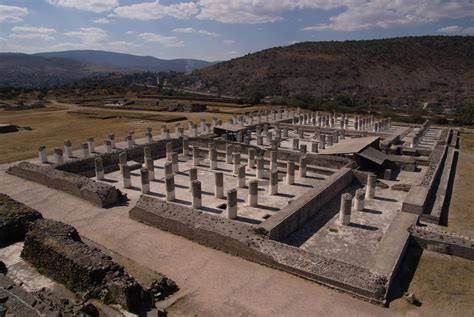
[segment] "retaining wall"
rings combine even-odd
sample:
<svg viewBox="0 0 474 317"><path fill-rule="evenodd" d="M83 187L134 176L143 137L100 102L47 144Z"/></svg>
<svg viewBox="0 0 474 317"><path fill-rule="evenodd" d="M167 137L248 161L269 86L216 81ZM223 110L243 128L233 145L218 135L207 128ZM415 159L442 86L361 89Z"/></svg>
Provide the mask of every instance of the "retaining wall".
<svg viewBox="0 0 474 317"><path fill-rule="evenodd" d="M318 212L320 208L330 201L333 197L337 195L348 185L353 181L353 174L351 168L344 168L328 177L319 187L304 194L299 198L291 203L269 218L260 227L266 231L271 239L278 241L282 241L290 234L297 229Z"/></svg>

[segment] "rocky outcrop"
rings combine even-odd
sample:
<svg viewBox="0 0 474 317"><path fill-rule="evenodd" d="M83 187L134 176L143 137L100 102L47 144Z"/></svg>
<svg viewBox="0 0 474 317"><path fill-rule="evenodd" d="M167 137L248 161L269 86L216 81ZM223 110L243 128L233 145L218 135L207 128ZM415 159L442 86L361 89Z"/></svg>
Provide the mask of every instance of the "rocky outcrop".
<svg viewBox="0 0 474 317"><path fill-rule="evenodd" d="M31 223L38 219L42 218L41 213L15 200L4 194L0 194L0 247L24 240L26 232Z"/></svg>
<svg viewBox="0 0 474 317"><path fill-rule="evenodd" d="M58 190L63 191L89 201L94 204L103 207L107 207L123 201L126 197L116 188L108 184L97 182L86 177L58 170L50 166L42 166L26 162L22 162L9 168L8 173Z"/></svg>
<svg viewBox="0 0 474 317"><path fill-rule="evenodd" d="M126 272L122 266L113 261L111 257L104 254L99 250L83 243L76 229L69 225L51 220L39 220L34 223L26 236L23 250L21 256L43 272L55 280L66 285L70 290L84 294L84 299L95 298L102 300L107 304L117 304L132 312L139 312L152 307L155 296L154 291L164 294L174 292L177 288L173 282L165 278L160 284L153 285L150 289L146 290L130 275Z"/></svg>

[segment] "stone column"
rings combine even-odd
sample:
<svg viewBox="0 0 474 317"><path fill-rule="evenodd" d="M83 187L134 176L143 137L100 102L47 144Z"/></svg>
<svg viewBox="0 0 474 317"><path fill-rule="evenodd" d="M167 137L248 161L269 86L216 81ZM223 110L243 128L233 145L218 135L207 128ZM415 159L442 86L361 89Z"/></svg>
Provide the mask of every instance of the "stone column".
<svg viewBox="0 0 474 317"><path fill-rule="evenodd" d="M129 131L128 134L130 137L132 144L133 145L135 145L136 144L135 135L134 131Z"/></svg>
<svg viewBox="0 0 474 317"><path fill-rule="evenodd" d="M146 146L143 148L144 152L144 159L146 160L148 158L152 158L151 152L151 148Z"/></svg>
<svg viewBox="0 0 474 317"><path fill-rule="evenodd" d="M341 195L341 202L339 214L339 222L343 225L348 225L350 224L351 210L352 197L349 193L345 193Z"/></svg>
<svg viewBox="0 0 474 317"><path fill-rule="evenodd" d="M311 151L314 153L318 153L318 142L314 142L312 143L312 147Z"/></svg>
<svg viewBox="0 0 474 317"><path fill-rule="evenodd" d="M166 145L166 155L167 161L171 161L171 156L173 152L173 146L172 142L167 142Z"/></svg>
<svg viewBox="0 0 474 317"><path fill-rule="evenodd" d="M171 201L175 200L175 186L174 175L170 175L165 178L166 190L166 199L167 201Z"/></svg>
<svg viewBox="0 0 474 317"><path fill-rule="evenodd" d="M245 165L241 165L238 167L237 180L237 187L240 188L244 188L245 186Z"/></svg>
<svg viewBox="0 0 474 317"><path fill-rule="evenodd" d="M213 148L209 150L209 155L210 167L212 170L216 170L217 168L217 151L215 147L213 147Z"/></svg>
<svg viewBox="0 0 474 317"><path fill-rule="evenodd" d="M93 137L89 137L87 140L87 142L90 154L95 153L95 144L94 139Z"/></svg>
<svg viewBox="0 0 474 317"><path fill-rule="evenodd" d="M287 184L289 185L293 185L294 183L295 165L296 164L292 161L288 161L287 164L287 171L286 176Z"/></svg>
<svg viewBox="0 0 474 317"><path fill-rule="evenodd" d="M262 146L263 144L263 137L264 136L261 135L257 136L257 144L258 146Z"/></svg>
<svg viewBox="0 0 474 317"><path fill-rule="evenodd" d="M104 140L104 145L106 149L106 153L108 154L112 153L112 145L110 140L109 139L105 139L107 140Z"/></svg>
<svg viewBox="0 0 474 317"><path fill-rule="evenodd" d="M303 129L299 129L298 134L299 139L304 139L304 130Z"/></svg>
<svg viewBox="0 0 474 317"><path fill-rule="evenodd" d="M111 141L111 145L113 149L116 148L115 141L115 137L114 133L110 133L112 134L109 134L109 140Z"/></svg>
<svg viewBox="0 0 474 317"><path fill-rule="evenodd" d="M376 175L372 173L369 173L367 179L367 184L366 188L365 197L368 199L374 198L375 196L376 179Z"/></svg>
<svg viewBox="0 0 474 317"><path fill-rule="evenodd" d="M277 153L277 151L271 151L270 154L270 171L273 172L278 171Z"/></svg>
<svg viewBox="0 0 474 317"><path fill-rule="evenodd" d="M146 158L145 159L145 167L147 168L149 177L149 180L155 180L155 176L154 165L153 159L150 157Z"/></svg>
<svg viewBox="0 0 474 317"><path fill-rule="evenodd" d="M229 219L237 219L237 191L236 189L232 189L227 191L227 215Z"/></svg>
<svg viewBox="0 0 474 317"><path fill-rule="evenodd" d="M72 144L70 140L68 139L66 140L64 140L64 151L67 157L68 158L72 158L73 156Z"/></svg>
<svg viewBox="0 0 474 317"><path fill-rule="evenodd" d="M141 191L143 194L147 194L150 193L150 189L149 176L148 169L144 168L142 168L140 169L141 181Z"/></svg>
<svg viewBox="0 0 474 317"><path fill-rule="evenodd" d="M199 147L197 146L193 146L193 166L198 166L199 164L200 159L199 158Z"/></svg>
<svg viewBox="0 0 474 317"><path fill-rule="evenodd" d="M197 168L193 167L194 168L190 168L189 173L189 188L191 192L192 190L192 185L193 181L197 180Z"/></svg>
<svg viewBox="0 0 474 317"><path fill-rule="evenodd" d="M185 156L189 156L189 138L186 136L184 136L182 141L183 147L183 155Z"/></svg>
<svg viewBox="0 0 474 317"><path fill-rule="evenodd" d="M86 158L89 158L89 148L87 143L83 143L81 146L84 160Z"/></svg>
<svg viewBox="0 0 474 317"><path fill-rule="evenodd" d="M269 194L272 195L276 195L278 192L278 171L271 171L270 175L269 188Z"/></svg>
<svg viewBox="0 0 474 317"><path fill-rule="evenodd" d="M127 165L127 153L124 151L119 153L119 167L120 171L124 172L123 171L123 166Z"/></svg>
<svg viewBox="0 0 474 317"><path fill-rule="evenodd" d="M251 207L256 207L258 204L258 180L254 179L253 179L249 181L249 186L248 201L248 205Z"/></svg>
<svg viewBox="0 0 474 317"><path fill-rule="evenodd" d="M55 159L55 163L56 165L60 165L63 164L63 153L62 149L58 148L54 148L53 152L54 154Z"/></svg>
<svg viewBox="0 0 474 317"><path fill-rule="evenodd" d="M215 193L214 193L216 198L220 198L220 199L224 198L224 187L223 172L217 172L213 175L215 175Z"/></svg>
<svg viewBox="0 0 474 317"><path fill-rule="evenodd" d="M226 163L228 164L232 164L232 159L233 145L231 144L226 144Z"/></svg>
<svg viewBox="0 0 474 317"><path fill-rule="evenodd" d="M179 166L178 153L174 152L173 152L171 156L172 170L172 172L176 174L177 173L179 172Z"/></svg>
<svg viewBox="0 0 474 317"><path fill-rule="evenodd" d="M104 178L104 172L103 161L101 157L97 157L96 159L95 157L95 165L96 179L99 180L103 180Z"/></svg>
<svg viewBox="0 0 474 317"><path fill-rule="evenodd" d="M125 140L126 140L127 149L132 149L133 147L133 143L131 135L127 135Z"/></svg>
<svg viewBox="0 0 474 317"><path fill-rule="evenodd" d="M193 182L192 180L192 197L193 195L192 203L192 207L196 209L202 207L201 185L201 182L198 180L194 180Z"/></svg>
<svg viewBox="0 0 474 317"><path fill-rule="evenodd" d="M283 134L281 135L285 138L289 137L288 136L288 127L284 127L283 130Z"/></svg>
<svg viewBox="0 0 474 317"><path fill-rule="evenodd" d="M256 150L253 148L249 148L248 151L248 167L252 169L255 168L255 160Z"/></svg>
<svg viewBox="0 0 474 317"><path fill-rule="evenodd" d="M172 162L166 162L164 165L164 167L165 177L171 175L173 175Z"/></svg>
<svg viewBox="0 0 474 317"><path fill-rule="evenodd" d="M238 173L238 169L240 165L240 152L234 152L233 155L233 172L236 176Z"/></svg>
<svg viewBox="0 0 474 317"><path fill-rule="evenodd" d="M146 132L145 135L146 139L146 143L149 144L151 144L153 141L152 133L150 132Z"/></svg>
<svg viewBox="0 0 474 317"><path fill-rule="evenodd" d="M358 211L362 211L364 210L364 206L365 192L363 189L359 189L355 191L354 209Z"/></svg>
<svg viewBox="0 0 474 317"><path fill-rule="evenodd" d="M131 188L132 186L131 181L130 168L128 165L124 165L123 167L122 165L122 173L123 187L126 188Z"/></svg>
<svg viewBox="0 0 474 317"><path fill-rule="evenodd" d="M307 145L305 144L301 144L300 147L300 152L306 154L307 152Z"/></svg>
<svg viewBox="0 0 474 317"><path fill-rule="evenodd" d="M258 157L257 160L257 168L256 175L258 179L263 179L264 177L264 158L262 157Z"/></svg>
<svg viewBox="0 0 474 317"><path fill-rule="evenodd" d="M308 159L305 157L301 157L299 161L299 176L302 177L306 177L307 164L306 160Z"/></svg>
<svg viewBox="0 0 474 317"><path fill-rule="evenodd" d="M331 135L327 135L327 142L328 146L332 146L333 144L333 136Z"/></svg>
<svg viewBox="0 0 474 317"><path fill-rule="evenodd" d="M326 135L322 134L320 136L320 147L321 149L325 149L326 137Z"/></svg>
<svg viewBox="0 0 474 317"><path fill-rule="evenodd" d="M41 163L45 163L49 162L47 160L46 147L44 145L40 145L42 146L39 146L38 151L39 159Z"/></svg>
<svg viewBox="0 0 474 317"><path fill-rule="evenodd" d="M299 139L293 139L293 150L294 150L298 151L299 149Z"/></svg>

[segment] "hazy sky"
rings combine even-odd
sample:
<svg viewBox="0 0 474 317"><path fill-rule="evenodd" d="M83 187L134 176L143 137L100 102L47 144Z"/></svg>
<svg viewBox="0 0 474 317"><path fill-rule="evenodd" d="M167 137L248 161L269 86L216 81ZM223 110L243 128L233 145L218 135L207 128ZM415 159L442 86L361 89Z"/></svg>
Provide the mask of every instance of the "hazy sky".
<svg viewBox="0 0 474 317"><path fill-rule="evenodd" d="M165 0L156 1L142 0L0 0L0 51L25 53L79 49L100 49L166 58L195 58L207 60L224 60L274 46L282 46L303 41L366 39L419 35L474 35L474 0L340 0L183 0L179 1Z"/></svg>

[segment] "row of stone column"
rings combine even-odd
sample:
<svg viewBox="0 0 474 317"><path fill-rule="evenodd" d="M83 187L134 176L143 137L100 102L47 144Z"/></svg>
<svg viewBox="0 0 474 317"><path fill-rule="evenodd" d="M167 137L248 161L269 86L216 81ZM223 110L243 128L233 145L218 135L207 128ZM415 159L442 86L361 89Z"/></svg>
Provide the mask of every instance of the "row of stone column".
<svg viewBox="0 0 474 317"><path fill-rule="evenodd" d="M365 207L365 199L372 199L375 197L376 179L376 174L369 173L367 177L367 184L365 189L357 189L355 193L354 199L351 194L347 193L343 193L341 196L341 201L339 213L339 222L343 225L349 225L351 218L351 210L359 211L363 211Z"/></svg>

